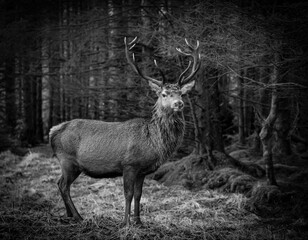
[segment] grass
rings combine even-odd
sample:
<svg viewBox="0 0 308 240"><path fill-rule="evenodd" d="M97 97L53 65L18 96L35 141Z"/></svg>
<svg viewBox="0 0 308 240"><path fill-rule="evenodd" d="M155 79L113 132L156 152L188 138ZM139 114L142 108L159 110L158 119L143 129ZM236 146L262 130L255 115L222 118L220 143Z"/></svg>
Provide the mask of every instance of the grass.
<svg viewBox="0 0 308 240"><path fill-rule="evenodd" d="M302 234L293 226L273 225L265 223L256 215L246 210L245 206L247 201L246 197L240 194L226 194L204 189L197 191L189 191L180 186L167 187L152 180L146 179L143 190L141 217L143 223L141 227L134 225L127 227L121 227L124 214L124 199L122 178L96 180L83 175L78 178L72 186L71 192L72 198L84 221L79 224L66 217L64 205L57 188L57 181L61 174L60 168L56 159L48 157L41 153L33 152L23 158L16 157L9 152L0 153L0 239L143 239L167 239L171 240L182 239L304 239Z"/></svg>

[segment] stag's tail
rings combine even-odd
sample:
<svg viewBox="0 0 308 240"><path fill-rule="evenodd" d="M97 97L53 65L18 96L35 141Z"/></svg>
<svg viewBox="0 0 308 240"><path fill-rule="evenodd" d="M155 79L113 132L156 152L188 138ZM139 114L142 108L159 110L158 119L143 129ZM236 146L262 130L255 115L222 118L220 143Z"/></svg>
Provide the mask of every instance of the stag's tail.
<svg viewBox="0 0 308 240"><path fill-rule="evenodd" d="M67 122L63 122L65 123L62 123L52 127L50 130L49 135L49 140L51 147L53 151L54 152L53 157L55 157L55 152L56 154L57 147L59 143L58 142L59 137L61 134L65 129L67 125Z"/></svg>

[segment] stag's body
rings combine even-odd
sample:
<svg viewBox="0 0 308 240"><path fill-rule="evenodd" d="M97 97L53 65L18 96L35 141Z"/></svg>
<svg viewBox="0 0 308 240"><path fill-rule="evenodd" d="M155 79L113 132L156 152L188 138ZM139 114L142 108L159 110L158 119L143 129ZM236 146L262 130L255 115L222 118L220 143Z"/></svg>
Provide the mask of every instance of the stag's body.
<svg viewBox="0 0 308 240"><path fill-rule="evenodd" d="M159 117L155 114L150 121L143 119L135 119L124 122L105 122L101 121L77 119L57 125L50 130L50 139L53 150L58 157L62 155L69 158L72 164L78 167L80 171L91 177L98 178L122 176L124 168L136 168L136 175L146 175L153 172L174 152L181 142L184 132L184 120L181 112Z"/></svg>
<svg viewBox="0 0 308 240"><path fill-rule="evenodd" d="M174 84L164 83L143 75L137 66L131 62L128 53L128 46L125 39L126 53L127 59L135 71L143 78L149 81L151 88L155 91L158 96L151 119L147 120L139 118L123 122L105 122L101 121L77 119L59 124L51 129L49 135L52 148L61 165L62 175L58 183L59 189L64 202L69 217L74 217L77 221L82 219L75 207L70 196L70 186L74 181L82 172L91 177L98 178L108 178L112 177L123 176L124 183L125 205L125 214L124 223L129 226L132 198L134 198L134 215L136 223L140 223L140 200L142 193L142 188L145 176L155 171L162 163L166 161L181 143L184 134L185 126L182 110L184 105L181 96L191 89L194 85L194 81L188 82L198 69L196 61L200 56L196 55L198 44L195 49L187 43L190 49L194 50L194 55L186 54L194 57L194 64L192 68L192 73L184 80L184 75L189 68L190 64L187 68L181 75L178 82ZM136 38L130 44L130 49L134 47Z"/></svg>

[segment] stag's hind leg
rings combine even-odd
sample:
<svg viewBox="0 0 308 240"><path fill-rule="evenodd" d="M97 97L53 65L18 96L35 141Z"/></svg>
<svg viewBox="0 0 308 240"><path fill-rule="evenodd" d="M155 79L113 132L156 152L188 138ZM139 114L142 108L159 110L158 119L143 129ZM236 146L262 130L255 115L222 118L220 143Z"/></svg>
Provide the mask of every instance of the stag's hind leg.
<svg viewBox="0 0 308 240"><path fill-rule="evenodd" d="M70 187L74 180L79 176L81 172L79 168L79 167L74 164L74 161L68 157L61 156L61 157L58 156L59 161L61 165L62 173L62 175L58 182L58 186L63 200L66 208L67 214L68 217L72 217L78 221L82 220L82 218L78 212L71 199L70 192Z"/></svg>

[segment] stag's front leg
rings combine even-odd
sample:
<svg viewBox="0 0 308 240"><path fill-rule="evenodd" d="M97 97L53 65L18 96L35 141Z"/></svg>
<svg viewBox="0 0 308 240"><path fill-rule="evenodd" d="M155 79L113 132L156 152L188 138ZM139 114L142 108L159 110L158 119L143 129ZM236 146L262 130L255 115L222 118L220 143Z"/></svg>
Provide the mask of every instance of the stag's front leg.
<svg viewBox="0 0 308 240"><path fill-rule="evenodd" d="M136 179L134 187L134 219L137 225L138 224L142 224L141 220L140 219L140 202L142 194L142 189L145 176L144 175L142 176L137 176Z"/></svg>
<svg viewBox="0 0 308 240"><path fill-rule="evenodd" d="M127 226L131 225L130 224L130 219L131 205L132 199L134 195L134 185L136 177L136 172L133 168L127 167L129 168L124 169L123 175L124 185L125 204L125 211L124 224Z"/></svg>

